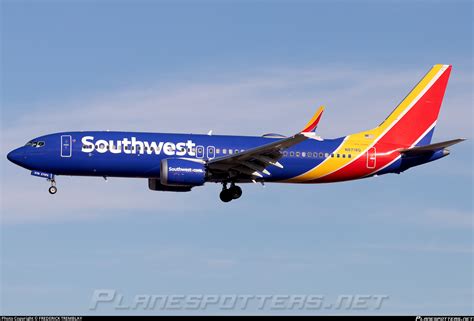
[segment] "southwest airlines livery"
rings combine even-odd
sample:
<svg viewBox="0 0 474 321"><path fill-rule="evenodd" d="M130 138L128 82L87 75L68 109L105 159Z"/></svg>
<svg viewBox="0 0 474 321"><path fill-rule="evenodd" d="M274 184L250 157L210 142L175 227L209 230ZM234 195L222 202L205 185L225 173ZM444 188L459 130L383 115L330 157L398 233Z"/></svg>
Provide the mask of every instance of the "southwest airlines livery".
<svg viewBox="0 0 474 321"><path fill-rule="evenodd" d="M219 198L225 203L242 196L242 189L235 184L252 182L309 183L325 183L352 180L390 173L400 173L410 168L448 156L449 152L446 148L464 140L458 139L431 144L431 140L451 70L451 65L435 65L382 123L375 128L335 139L323 139L314 132L323 112L322 106L302 130L293 136L287 137L275 134L268 134L260 137L240 136L148 133L140 132L114 132L110 131L64 132L37 137L25 145L10 152L7 157L10 161L31 171L32 175L45 178L50 182L49 192L54 195L57 191L55 176L60 175L114 177L147 178L149 189L157 191L188 192L194 187L203 185L207 182L221 183L223 187Z"/></svg>

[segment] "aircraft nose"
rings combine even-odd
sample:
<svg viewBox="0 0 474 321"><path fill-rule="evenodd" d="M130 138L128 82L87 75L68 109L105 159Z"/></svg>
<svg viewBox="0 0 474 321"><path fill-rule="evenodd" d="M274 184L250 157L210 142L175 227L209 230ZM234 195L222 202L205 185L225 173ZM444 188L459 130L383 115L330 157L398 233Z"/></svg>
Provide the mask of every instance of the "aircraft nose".
<svg viewBox="0 0 474 321"><path fill-rule="evenodd" d="M20 165L21 162L24 157L24 151L21 149L23 148L18 148L12 151L7 154L7 159L12 162L18 165Z"/></svg>

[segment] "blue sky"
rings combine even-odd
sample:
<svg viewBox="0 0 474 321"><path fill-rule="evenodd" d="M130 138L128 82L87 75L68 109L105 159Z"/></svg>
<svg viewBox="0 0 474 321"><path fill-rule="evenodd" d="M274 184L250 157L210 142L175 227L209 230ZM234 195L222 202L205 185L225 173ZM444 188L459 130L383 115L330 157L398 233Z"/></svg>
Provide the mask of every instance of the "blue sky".
<svg viewBox="0 0 474 321"><path fill-rule="evenodd" d="M290 185L246 186L241 200L223 205L218 199L219 186L213 184L186 194L151 193L144 180L59 177L59 193L50 198L46 182L4 160L2 164L1 283L1 312L5 314L55 313L90 314L89 304L94 289L115 289L129 298L139 294L325 294L329 300L343 294L382 294L390 296L379 311L369 310L361 313L433 314L474 313L472 122L472 55L473 5L468 1L419 1L361 2L287 1L170 2L150 1L1 1L1 84L2 154L34 137L59 130L95 130L102 129L186 132L259 135L269 131L290 134L299 129L320 103L328 106L317 132L324 137L334 137L378 125L434 63L453 64L453 71L433 140L437 141L466 136L470 140L452 148L450 157L401 174L338 184L304 186ZM319 311L285 311L289 313L347 314L335 309ZM105 305L94 313L124 313ZM275 312L250 310L246 313L270 313ZM137 311L150 314L162 311Z"/></svg>

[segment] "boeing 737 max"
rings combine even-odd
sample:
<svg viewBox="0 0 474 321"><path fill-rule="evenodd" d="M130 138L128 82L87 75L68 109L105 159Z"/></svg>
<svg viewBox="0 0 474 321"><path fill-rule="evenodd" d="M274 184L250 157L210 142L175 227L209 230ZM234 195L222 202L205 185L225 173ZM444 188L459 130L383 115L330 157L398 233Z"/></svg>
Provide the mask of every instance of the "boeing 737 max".
<svg viewBox="0 0 474 321"><path fill-rule="evenodd" d="M375 128L335 139L323 139L314 133L323 112L322 106L303 129L293 136L287 137L273 134L260 137L129 132L92 131L56 133L35 138L25 145L10 152L7 157L10 161L31 171L32 175L46 178L51 184L49 192L54 195L57 191L55 178L59 175L113 177L147 178L149 189L157 191L188 192L194 187L203 185L207 182L221 183L223 187L220 197L222 201L228 202L241 196L243 190L235 184L252 182L309 183L325 183L352 180L390 173L401 173L409 168L439 159L450 154L446 148L463 140L459 139L430 144L451 70L450 65L435 65L382 123Z"/></svg>

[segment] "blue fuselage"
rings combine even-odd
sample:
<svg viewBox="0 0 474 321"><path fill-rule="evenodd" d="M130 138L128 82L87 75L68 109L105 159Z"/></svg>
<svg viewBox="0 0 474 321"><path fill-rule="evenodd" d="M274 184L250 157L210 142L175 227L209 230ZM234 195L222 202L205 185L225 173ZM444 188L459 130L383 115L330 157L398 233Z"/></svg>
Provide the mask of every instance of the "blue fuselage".
<svg viewBox="0 0 474 321"><path fill-rule="evenodd" d="M206 161L212 159L242 152L249 149L273 142L282 138L241 136L179 134L128 132L91 131L89 132L66 132L47 135L36 138L24 146L9 153L8 158L13 162L27 169L58 175L156 178L160 177L160 165L162 160L168 158L182 158ZM305 173L316 167L332 155L336 157L356 158L357 154L345 153L334 155L334 151L341 145L345 137L333 139L318 140L308 139L284 151L283 156L279 161L284 167L270 167L271 175L265 177L261 180L271 182L284 181ZM428 157L404 160L400 159L389 167L380 170L378 174L397 173L411 167L437 159L444 155L435 154Z"/></svg>
<svg viewBox="0 0 474 321"><path fill-rule="evenodd" d="M207 160L222 156L238 153L248 149L270 143L281 138L242 136L148 133L132 132L111 132L96 131L92 132L66 132L47 135L32 140L37 146L28 145L19 148L9 153L9 158L19 165L31 170L37 170L58 175L97 176L122 177L159 177L161 160L165 158L172 158L176 157ZM284 168L272 167L272 175L265 181L277 181L291 178L316 166L325 159L325 155L329 154L339 146L343 138L321 141L307 140L287 150L284 157L280 161ZM42 146L38 146L39 141Z"/></svg>

